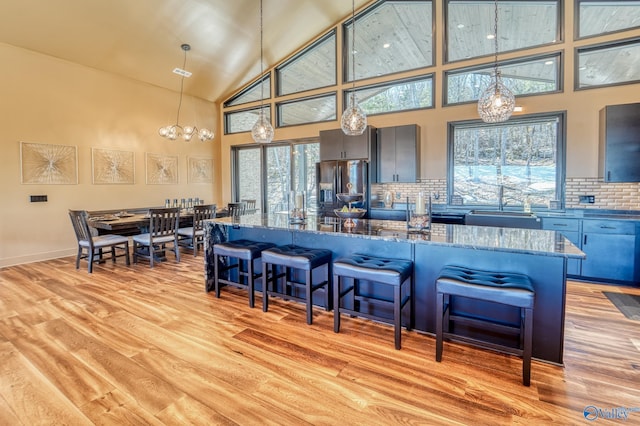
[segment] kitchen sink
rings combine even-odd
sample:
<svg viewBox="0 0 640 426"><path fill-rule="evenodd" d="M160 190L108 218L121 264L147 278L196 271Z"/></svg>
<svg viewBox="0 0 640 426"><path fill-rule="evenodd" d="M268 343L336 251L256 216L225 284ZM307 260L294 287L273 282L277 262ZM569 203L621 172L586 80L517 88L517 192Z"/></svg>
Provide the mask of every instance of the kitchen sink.
<svg viewBox="0 0 640 426"><path fill-rule="evenodd" d="M540 218L535 215L535 213L528 212L506 211L473 210L465 215L465 225L485 226L532 229L541 229L542 224Z"/></svg>

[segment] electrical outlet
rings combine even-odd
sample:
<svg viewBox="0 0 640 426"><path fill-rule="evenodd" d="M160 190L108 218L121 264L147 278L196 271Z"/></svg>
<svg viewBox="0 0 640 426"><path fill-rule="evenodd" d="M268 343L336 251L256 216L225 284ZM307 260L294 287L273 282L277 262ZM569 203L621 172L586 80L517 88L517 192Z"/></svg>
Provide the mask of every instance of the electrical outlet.
<svg viewBox="0 0 640 426"><path fill-rule="evenodd" d="M588 204L594 204L595 202L595 196L593 195L580 195L579 198L579 203Z"/></svg>

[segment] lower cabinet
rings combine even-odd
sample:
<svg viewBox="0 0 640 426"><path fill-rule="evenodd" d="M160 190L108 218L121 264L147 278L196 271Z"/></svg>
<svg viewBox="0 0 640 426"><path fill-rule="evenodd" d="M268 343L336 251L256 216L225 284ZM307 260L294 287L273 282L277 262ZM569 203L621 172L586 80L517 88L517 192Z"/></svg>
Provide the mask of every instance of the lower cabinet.
<svg viewBox="0 0 640 426"><path fill-rule="evenodd" d="M581 277L604 280L627 281L631 282L639 280L636 273L637 237L636 230L636 222L630 221L600 220L583 220L582 239L582 251L588 256L582 262Z"/></svg>
<svg viewBox="0 0 640 426"><path fill-rule="evenodd" d="M580 279L606 282L640 284L640 222L629 220L591 219L543 217L542 229L558 231L586 254L586 259L569 259L567 263L567 274Z"/></svg>

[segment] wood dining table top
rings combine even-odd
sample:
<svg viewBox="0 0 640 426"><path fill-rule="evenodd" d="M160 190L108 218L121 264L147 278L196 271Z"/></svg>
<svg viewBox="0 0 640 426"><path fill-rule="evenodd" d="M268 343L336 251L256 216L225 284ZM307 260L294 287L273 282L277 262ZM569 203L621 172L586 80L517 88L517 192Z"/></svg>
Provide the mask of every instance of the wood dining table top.
<svg viewBox="0 0 640 426"><path fill-rule="evenodd" d="M122 210L122 212L110 214L98 214L89 216L88 222L91 227L110 233L115 233L121 231L126 231L133 232L141 229L148 228L150 219L148 212L142 213L128 213ZM193 217L193 211L185 209L180 212L180 218L181 226L189 226ZM223 217L228 214L225 208L215 212L217 217Z"/></svg>

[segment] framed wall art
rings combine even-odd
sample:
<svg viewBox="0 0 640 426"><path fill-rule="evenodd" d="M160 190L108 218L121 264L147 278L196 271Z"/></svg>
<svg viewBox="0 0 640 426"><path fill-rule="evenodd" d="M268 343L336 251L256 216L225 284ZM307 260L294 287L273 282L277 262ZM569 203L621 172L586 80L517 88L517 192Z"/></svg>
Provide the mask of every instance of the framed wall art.
<svg viewBox="0 0 640 426"><path fill-rule="evenodd" d="M178 184L178 156L170 156L159 154L146 153L146 184Z"/></svg>
<svg viewBox="0 0 640 426"><path fill-rule="evenodd" d="M21 184L78 184L77 161L77 147L73 146L20 142L21 168Z"/></svg>
<svg viewBox="0 0 640 426"><path fill-rule="evenodd" d="M188 157L188 183L213 183L213 178L212 176L213 172L213 159L211 158Z"/></svg>
<svg viewBox="0 0 640 426"><path fill-rule="evenodd" d="M92 172L93 184L134 184L135 167L134 152L92 148Z"/></svg>

